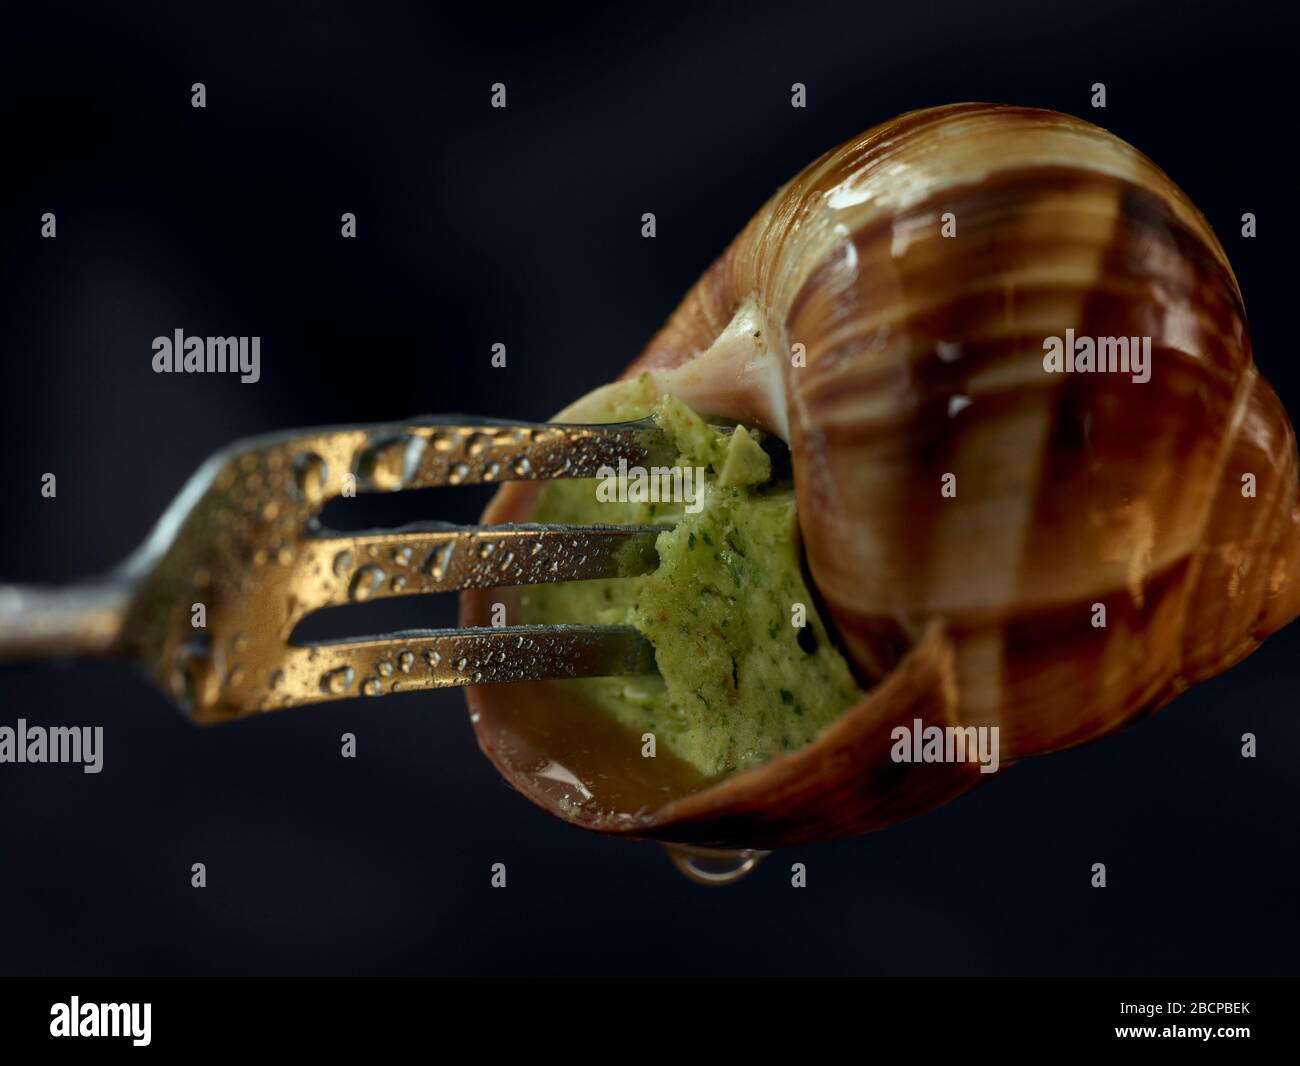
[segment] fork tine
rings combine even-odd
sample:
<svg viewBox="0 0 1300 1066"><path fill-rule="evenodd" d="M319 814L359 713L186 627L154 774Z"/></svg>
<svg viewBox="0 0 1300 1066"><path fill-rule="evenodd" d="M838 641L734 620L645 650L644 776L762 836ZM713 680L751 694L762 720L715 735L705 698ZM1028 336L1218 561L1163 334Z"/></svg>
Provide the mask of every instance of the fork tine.
<svg viewBox="0 0 1300 1066"><path fill-rule="evenodd" d="M416 631L322 645L288 645L297 622L315 610L371 597L631 576L658 566L655 542L664 527L509 525L465 528L432 523L344 536L321 530L319 511L328 500L357 491L375 492L497 481L604 477L621 465L673 466L678 450L652 418L618 424L544 424L431 416L398 423L318 428L245 439L212 455L188 481L142 544L110 577L111 597L90 586L64 596L42 598L28 589L0 604L0 651L31 655L75 652L120 654L138 660L196 721L210 721L351 695L362 672L369 692L406 686L417 688L621 674L653 669L653 648L632 627L579 625ZM202 606L207 624L194 619Z"/></svg>
<svg viewBox="0 0 1300 1066"><path fill-rule="evenodd" d="M411 488L521 480L597 477L603 467L613 467L623 458L630 464L672 461L674 451L652 417L633 422L597 425L498 422L491 420L437 420L429 424L417 423L410 431L425 443L406 486Z"/></svg>
<svg viewBox="0 0 1300 1066"><path fill-rule="evenodd" d="M651 572L659 562L654 543L663 526L580 526L523 524L479 527L426 523L393 530L341 536L327 535L307 540L296 566L300 575L325 574L324 582L299 581L299 599L310 609L394 596L627 576ZM320 595L312 596L313 583Z"/></svg>
<svg viewBox="0 0 1300 1066"><path fill-rule="evenodd" d="M390 492L408 489L521 480L598 477L605 467L616 467L621 458L631 465L671 464L675 451L652 418L626 423L583 425L527 423L453 417L427 417L404 422L323 428L254 438L215 457L219 486L238 477L238 470L260 462L292 470L299 497L316 509L332 498L348 494L344 479L351 476L355 492Z"/></svg>
<svg viewBox="0 0 1300 1066"><path fill-rule="evenodd" d="M631 626L552 625L405 631L381 637L289 647L282 662L283 673L269 697L270 706L294 706L307 703L441 687L645 673L654 670L653 647ZM217 721L229 716L220 712L197 712L195 719Z"/></svg>

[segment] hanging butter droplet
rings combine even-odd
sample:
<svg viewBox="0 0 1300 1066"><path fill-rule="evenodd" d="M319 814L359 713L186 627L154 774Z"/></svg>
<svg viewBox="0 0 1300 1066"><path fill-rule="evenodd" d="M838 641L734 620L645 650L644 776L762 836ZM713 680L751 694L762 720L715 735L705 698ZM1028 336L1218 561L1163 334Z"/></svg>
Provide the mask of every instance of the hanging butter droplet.
<svg viewBox="0 0 1300 1066"><path fill-rule="evenodd" d="M770 853L764 851L719 849L677 844L665 844L664 848L675 867L690 880L703 885L718 887L734 884L746 876Z"/></svg>

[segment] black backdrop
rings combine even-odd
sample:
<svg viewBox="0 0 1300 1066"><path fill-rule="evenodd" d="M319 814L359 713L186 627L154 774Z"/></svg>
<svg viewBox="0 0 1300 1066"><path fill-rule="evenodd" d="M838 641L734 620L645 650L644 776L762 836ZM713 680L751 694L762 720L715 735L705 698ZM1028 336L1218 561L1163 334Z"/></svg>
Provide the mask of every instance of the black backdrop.
<svg viewBox="0 0 1300 1066"><path fill-rule="evenodd" d="M203 13L189 4L6 11L0 44L4 198L0 203L0 539L0 580L53 581L104 570L134 547L202 458L237 436L287 427L458 410L542 419L623 366L770 191L824 149L899 111L956 100L989 99L1052 107L1094 119L1145 150L1187 190L1222 236L1242 283L1260 365L1292 412L1300 409L1291 315L1295 309L1294 25L1239 4L827 4L807 2L708 8L661 2L651 18L615 12L526 16L375 4L281 4ZM0 765L0 971L7 973L367 972L1294 972L1300 934L1295 627L1227 674L1186 694L1159 715L1101 743L1019 767L951 806L870 837L778 854L740 886L717 892L685 882L652 844L602 840L554 821L508 789L476 750L460 694L420 694L291 712L201 733L130 669L108 664L0 670L0 719L105 726L105 770ZM175 329L263 338L261 383L151 373L150 339ZM437 515L471 521L483 496L441 492ZM340 732L358 734L360 758L339 758ZM359 239L339 239L341 212L357 213ZM489 866L507 862L511 887L491 890ZM508 84L508 110L487 106L492 82ZM1259 735L1259 758L1239 758L1241 732ZM1094 861L1108 863L1110 888L1088 887ZM792 861L807 863L809 888L788 887ZM188 887L193 861L207 863L209 888ZM508 371L488 365L495 341L509 345ZM1258 214L1259 237L1239 237L1241 212ZM44 211L58 214L57 240L38 237ZM38 495L43 472L58 473L58 499ZM640 238L641 212L657 213L658 238ZM807 83L808 108L788 106L793 81ZM1107 83L1107 110L1088 106L1094 81ZM207 84L208 108L190 108L192 82Z"/></svg>

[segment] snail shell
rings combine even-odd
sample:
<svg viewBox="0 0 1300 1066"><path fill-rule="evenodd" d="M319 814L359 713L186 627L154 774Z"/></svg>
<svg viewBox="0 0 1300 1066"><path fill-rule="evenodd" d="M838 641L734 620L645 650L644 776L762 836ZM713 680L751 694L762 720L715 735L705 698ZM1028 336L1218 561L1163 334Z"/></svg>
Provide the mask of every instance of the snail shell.
<svg viewBox="0 0 1300 1066"><path fill-rule="evenodd" d="M1296 443L1286 412L1253 364L1241 295L1223 249L1194 205L1150 160L1103 129L1064 114L1010 106L963 104L907 113L831 150L778 191L701 279L626 374L646 373L697 410L757 425L790 443L802 535L810 572L844 650L870 691L809 746L708 786L639 756L636 745L544 684L469 691L480 745L512 783L545 808L585 827L696 844L759 848L866 832L939 805L985 778L973 764L893 763L890 732L898 724L999 726L1002 764L1103 736L1239 660L1300 611ZM1151 338L1150 380L1119 373L1046 373L1044 340L1075 336ZM538 487L518 484L503 489L484 516L489 521L525 519ZM466 595L463 620L483 625L496 592ZM561 412L562 421L590 417L600 390Z"/></svg>

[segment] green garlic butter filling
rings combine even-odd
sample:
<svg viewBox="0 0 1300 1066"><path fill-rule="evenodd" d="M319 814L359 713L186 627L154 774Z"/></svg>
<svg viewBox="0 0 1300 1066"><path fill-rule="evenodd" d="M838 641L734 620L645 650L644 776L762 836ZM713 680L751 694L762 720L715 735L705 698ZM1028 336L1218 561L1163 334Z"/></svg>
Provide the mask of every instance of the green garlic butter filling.
<svg viewBox="0 0 1300 1066"><path fill-rule="evenodd" d="M634 627L654 646L658 674L560 681L638 735L653 732L657 743L710 778L745 769L806 744L863 695L844 660L832 644L802 574L793 485L771 478L770 462L757 437L742 427L722 436L674 397L647 398L648 379L642 379L605 413L612 422L653 415L678 449L677 468L703 472L702 486L686 475L674 483L687 489L669 502L651 502L633 488L634 472L613 492L615 479L553 481L546 486L532 521L549 523L665 525L671 527L656 538L659 565L653 572L636 577L528 587L520 602L524 622L626 624Z"/></svg>

